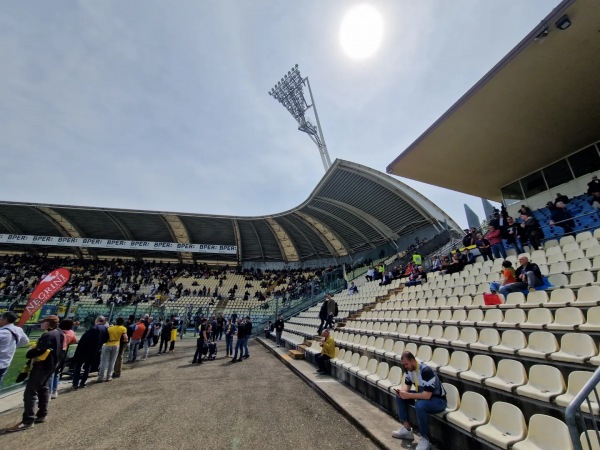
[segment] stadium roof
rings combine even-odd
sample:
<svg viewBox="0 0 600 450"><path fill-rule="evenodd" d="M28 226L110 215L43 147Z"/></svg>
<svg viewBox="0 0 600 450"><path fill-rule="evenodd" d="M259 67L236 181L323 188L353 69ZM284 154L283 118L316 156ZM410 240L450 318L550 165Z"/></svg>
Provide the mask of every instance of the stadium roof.
<svg viewBox="0 0 600 450"><path fill-rule="evenodd" d="M298 207L282 213L258 217L237 217L168 212L132 210L6 202L0 202L0 234L1 239L11 235L24 235L135 241L188 244L211 244L238 247L233 255L208 255L199 259L211 259L239 261L284 261L289 262L341 257L394 241L404 235L431 225L440 232L446 225L451 229L460 230L459 226L440 209L422 195L390 176L358 164L337 159L306 201ZM121 256L123 250L100 248L82 248L77 250L86 256L91 254ZM146 257L166 257L165 252L144 252L140 254ZM13 248L15 244L0 244L0 249ZM184 260L191 260L191 254L179 253Z"/></svg>
<svg viewBox="0 0 600 450"><path fill-rule="evenodd" d="M600 69L600 3L596 0L564 0L523 40L412 144L387 167L386 172L477 196L501 201L500 188L528 174L600 139L600 90L598 84ZM558 29L557 22L566 15L571 24L567 29Z"/></svg>

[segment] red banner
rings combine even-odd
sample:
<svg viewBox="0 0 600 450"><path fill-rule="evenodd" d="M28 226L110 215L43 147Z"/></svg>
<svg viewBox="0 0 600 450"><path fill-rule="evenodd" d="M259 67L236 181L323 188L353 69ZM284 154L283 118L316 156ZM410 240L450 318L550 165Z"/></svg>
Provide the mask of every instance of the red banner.
<svg viewBox="0 0 600 450"><path fill-rule="evenodd" d="M37 286L31 296L20 318L18 325L21 326L27 322L35 313L39 309L48 301L49 301L60 288L67 283L70 277L70 272L64 268L59 268L48 274Z"/></svg>

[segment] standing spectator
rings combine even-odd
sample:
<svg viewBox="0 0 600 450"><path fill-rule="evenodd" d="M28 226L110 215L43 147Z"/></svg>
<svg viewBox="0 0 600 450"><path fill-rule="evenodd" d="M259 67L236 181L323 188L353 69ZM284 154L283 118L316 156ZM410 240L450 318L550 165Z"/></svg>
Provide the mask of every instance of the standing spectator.
<svg viewBox="0 0 600 450"><path fill-rule="evenodd" d="M490 244L492 252L493 252L494 258L501 258L506 259L507 255L506 250L505 250L500 229L496 229L494 226L490 225L489 230L486 236Z"/></svg>
<svg viewBox="0 0 600 450"><path fill-rule="evenodd" d="M444 411L447 406L446 393L436 373L424 363L417 360L411 352L405 351L401 357L401 362L405 369L405 381L401 389L396 389L399 420L403 423L403 428L393 432L392 437L399 439L406 439L412 441L414 437L408 415L408 405L414 402L421 439L415 450L427 450L431 448L429 441L429 414L436 414ZM410 390L414 385L416 392Z"/></svg>
<svg viewBox="0 0 600 450"><path fill-rule="evenodd" d="M422 263L422 257L419 253L418 251L414 251L413 255L412 256L412 261L416 266L420 266Z"/></svg>
<svg viewBox="0 0 600 450"><path fill-rule="evenodd" d="M377 279L383 279L383 277L385 270L385 266L382 262L378 267L377 270Z"/></svg>
<svg viewBox="0 0 600 450"><path fill-rule="evenodd" d="M323 340L318 344L322 347L321 354L317 355L317 362L319 367L318 374L328 374L330 366L330 359L335 358L335 342L332 335L330 334L328 329L323 330Z"/></svg>
<svg viewBox="0 0 600 450"><path fill-rule="evenodd" d="M141 360L146 360L149 355L149 350L152 344L155 324L153 322L153 317L147 317L147 323L145 333L145 339L144 337L145 345L144 354Z"/></svg>
<svg viewBox="0 0 600 450"><path fill-rule="evenodd" d="M233 322L232 318L229 318L226 326L225 327L226 349L226 356L229 357L233 355L233 338L236 332L236 326Z"/></svg>
<svg viewBox="0 0 600 450"><path fill-rule="evenodd" d="M519 210L520 216L526 215L527 216L532 216L533 214L533 213L530 208L523 204Z"/></svg>
<svg viewBox="0 0 600 450"><path fill-rule="evenodd" d="M24 332L22 328L14 325L18 317L13 311L8 311L0 314L0 387L2 384L2 380L10 365L17 347L23 347L29 345L29 339Z"/></svg>
<svg viewBox="0 0 600 450"><path fill-rule="evenodd" d="M160 343L158 355L165 353L167 353L169 342L171 337L172 327L171 319L167 319L161 330ZM162 349L164 344L164 350Z"/></svg>
<svg viewBox="0 0 600 450"><path fill-rule="evenodd" d="M465 229L465 235L462 242L464 247L471 247L475 246L476 236L476 232L471 229Z"/></svg>
<svg viewBox="0 0 600 450"><path fill-rule="evenodd" d="M522 220L521 227L523 228L524 232L528 239L530 246L537 250L541 247L541 239L543 234L537 221L533 216L525 215L520 216Z"/></svg>
<svg viewBox="0 0 600 450"><path fill-rule="evenodd" d="M204 350L204 346L208 345L207 328L206 319L202 318L198 330L197 344L193 359L191 364L202 364L202 358Z"/></svg>
<svg viewBox="0 0 600 450"><path fill-rule="evenodd" d="M217 322L216 337L215 339L222 340L223 332L224 330L225 320L222 314L219 314L217 318Z"/></svg>
<svg viewBox="0 0 600 450"><path fill-rule="evenodd" d="M484 238L482 234L478 233L477 235L476 246L479 250L480 253L483 257L485 262L489 259L493 262L493 258L491 249L491 245L489 240Z"/></svg>
<svg viewBox="0 0 600 450"><path fill-rule="evenodd" d="M366 277L365 277L367 281L373 281L375 276L375 271L373 267L369 267L369 268L367 271Z"/></svg>
<svg viewBox="0 0 600 450"><path fill-rule="evenodd" d="M74 390L86 387L87 380L92 367L94 367L98 360L98 355L103 345L108 339L108 334L106 324L106 320L104 316L98 316L93 327L86 331L81 337L78 344L73 358L74 362L73 377L72 381Z"/></svg>
<svg viewBox="0 0 600 450"><path fill-rule="evenodd" d="M336 310L338 309L337 305L332 296L329 292L326 296L327 312L327 316L325 326L327 328L333 327L334 321L334 317L337 316L338 311Z"/></svg>
<svg viewBox="0 0 600 450"><path fill-rule="evenodd" d="M507 243L515 248L518 254L525 253L522 243L520 233L520 229L521 229L511 216L507 218L506 239Z"/></svg>
<svg viewBox="0 0 600 450"><path fill-rule="evenodd" d="M160 338L163 325L163 320L161 316L158 321L154 327L153 338L152 340L153 344L152 346L155 347L158 343Z"/></svg>
<svg viewBox="0 0 600 450"><path fill-rule="evenodd" d="M322 304L319 313L320 324L318 328L317 334L321 335L324 326L327 321L328 314L327 309L327 298Z"/></svg>
<svg viewBox="0 0 600 450"><path fill-rule="evenodd" d="M569 198L565 195L558 193L556 195L555 204L557 204L560 202L561 202L566 205L567 204L569 203Z"/></svg>
<svg viewBox="0 0 600 450"><path fill-rule="evenodd" d="M45 422L48 413L49 395L48 381L63 356L63 333L58 329L59 319L56 315L51 315L41 321L41 328L44 333L38 340L35 346L26 353L26 357L32 360L30 373L24 393L24 409L22 422L14 427L7 430L11 432L15 432L30 429L34 426L34 422L41 423Z"/></svg>
<svg viewBox="0 0 600 450"><path fill-rule="evenodd" d="M249 358L250 356L248 348L248 342L251 336L252 328L252 324L250 316L246 316L245 329L245 334L246 334L244 342L244 358Z"/></svg>
<svg viewBox="0 0 600 450"><path fill-rule="evenodd" d="M170 340L170 345L169 352L173 352L175 348L175 344L177 339L177 334L178 330L179 322L174 316L172 319L172 326Z"/></svg>
<svg viewBox="0 0 600 450"><path fill-rule="evenodd" d="M122 339L127 343L127 330L123 325L123 317L118 317L115 325L110 326L108 329L108 339L102 348L101 358L97 381L100 382L107 381L111 381L113 377L114 368L118 353L120 344Z"/></svg>
<svg viewBox="0 0 600 450"><path fill-rule="evenodd" d="M282 335L285 325L282 314L280 315L277 320L276 320L274 325L276 336L276 343L277 347L280 347L282 340Z"/></svg>
<svg viewBox="0 0 600 450"><path fill-rule="evenodd" d="M136 361L138 348L146 329L144 322L140 319L136 319L135 330L132 335L130 345L127 363L132 363Z"/></svg>
<svg viewBox="0 0 600 450"><path fill-rule="evenodd" d="M122 370L123 360L123 356L127 350L129 353L129 344L132 335L135 330L135 317L131 314L123 325L126 328L127 332L125 336L121 337L119 344L119 347L117 357L114 368L113 375L112 373L113 378L119 378L121 374Z"/></svg>
<svg viewBox="0 0 600 450"><path fill-rule="evenodd" d="M233 363L242 361L242 357L243 353L244 343L246 336L246 327L242 319L239 319L237 326L237 339L233 358L231 362ZM238 349L240 354L239 360L237 356L238 354Z"/></svg>
<svg viewBox="0 0 600 450"><path fill-rule="evenodd" d="M71 344L77 343L77 338L74 331L72 330L74 323L72 319L62 319L59 324L59 328L63 333L64 337L63 342L63 357L59 362L56 370L49 380L50 396L53 400L58 397L58 386L61 374L62 374L66 360L68 348Z"/></svg>

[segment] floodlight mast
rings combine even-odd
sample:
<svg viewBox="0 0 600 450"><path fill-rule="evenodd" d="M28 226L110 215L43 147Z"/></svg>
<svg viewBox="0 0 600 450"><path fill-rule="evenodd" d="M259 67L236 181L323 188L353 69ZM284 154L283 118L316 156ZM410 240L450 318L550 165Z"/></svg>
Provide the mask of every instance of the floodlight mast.
<svg viewBox="0 0 600 450"><path fill-rule="evenodd" d="M307 134L317 146L319 150L325 170L326 172L331 165L330 159L324 138L308 77L302 78L297 63L273 88L268 94L273 97L283 105L299 124L298 129ZM311 108L313 109L316 122L316 126L307 119L305 113ZM305 84L308 88L311 104L307 103L303 93L303 88Z"/></svg>

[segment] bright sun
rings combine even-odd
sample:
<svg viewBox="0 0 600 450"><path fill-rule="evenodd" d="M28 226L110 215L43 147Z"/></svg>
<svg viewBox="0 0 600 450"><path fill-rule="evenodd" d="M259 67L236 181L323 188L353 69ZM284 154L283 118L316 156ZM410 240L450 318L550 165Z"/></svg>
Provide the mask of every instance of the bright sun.
<svg viewBox="0 0 600 450"><path fill-rule="evenodd" d="M377 50L381 43L383 35L383 22L381 14L373 7L367 4L363 4L352 8L345 16L340 27L340 42L343 49L347 56L358 59L370 57Z"/></svg>

